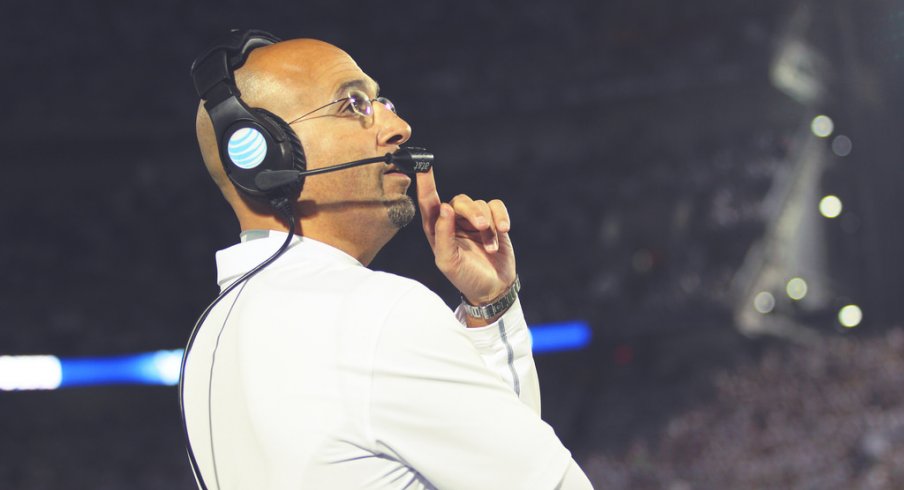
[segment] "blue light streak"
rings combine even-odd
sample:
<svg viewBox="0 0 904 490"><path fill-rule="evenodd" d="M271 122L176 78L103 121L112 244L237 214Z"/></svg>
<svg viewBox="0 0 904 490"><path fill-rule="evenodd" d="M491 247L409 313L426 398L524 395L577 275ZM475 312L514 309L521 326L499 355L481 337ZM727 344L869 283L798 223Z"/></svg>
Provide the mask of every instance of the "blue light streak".
<svg viewBox="0 0 904 490"><path fill-rule="evenodd" d="M172 386L178 384L179 372L183 353L182 349L168 350L120 356L59 359L59 367L54 378L54 373L26 373L16 369L0 369L0 389L24 390L33 389L54 389L58 387L69 387L130 384ZM534 326L530 328L533 353L538 354L578 350L588 346L593 333L586 322L575 321ZM13 362L22 357L6 356L7 362ZM57 360L52 356L44 356L52 359Z"/></svg>
<svg viewBox="0 0 904 490"><path fill-rule="evenodd" d="M60 387L120 384L173 385L178 384L178 369L182 354L182 349L162 351L110 357L60 359L62 370L62 379Z"/></svg>
<svg viewBox="0 0 904 490"><path fill-rule="evenodd" d="M534 354L579 350L587 346L592 338L592 332L588 324L582 321L575 321L551 324L539 325L530 328L533 344L532 350Z"/></svg>

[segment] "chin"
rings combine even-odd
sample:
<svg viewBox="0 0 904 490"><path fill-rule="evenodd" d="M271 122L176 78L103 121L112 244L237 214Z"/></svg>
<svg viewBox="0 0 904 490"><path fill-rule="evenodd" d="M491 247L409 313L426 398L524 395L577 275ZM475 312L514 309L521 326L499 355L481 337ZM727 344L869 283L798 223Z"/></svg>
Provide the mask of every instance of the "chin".
<svg viewBox="0 0 904 490"><path fill-rule="evenodd" d="M410 223L414 217L415 213L415 206L412 198L406 195L402 195L397 198L390 198L386 199L385 204L390 222L396 227L400 229L404 227Z"/></svg>

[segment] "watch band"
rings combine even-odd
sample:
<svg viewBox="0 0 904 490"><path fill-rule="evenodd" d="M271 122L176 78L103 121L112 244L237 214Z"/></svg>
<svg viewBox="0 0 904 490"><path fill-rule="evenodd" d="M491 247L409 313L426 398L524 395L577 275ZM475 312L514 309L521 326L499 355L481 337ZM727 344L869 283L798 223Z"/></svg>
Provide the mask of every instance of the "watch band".
<svg viewBox="0 0 904 490"><path fill-rule="evenodd" d="M467 300L462 295L462 306L467 315L474 318L485 319L492 319L512 306L517 298L518 293L521 287L518 275L516 275L514 283L511 286L501 297L492 303L480 306L476 306L469 304Z"/></svg>

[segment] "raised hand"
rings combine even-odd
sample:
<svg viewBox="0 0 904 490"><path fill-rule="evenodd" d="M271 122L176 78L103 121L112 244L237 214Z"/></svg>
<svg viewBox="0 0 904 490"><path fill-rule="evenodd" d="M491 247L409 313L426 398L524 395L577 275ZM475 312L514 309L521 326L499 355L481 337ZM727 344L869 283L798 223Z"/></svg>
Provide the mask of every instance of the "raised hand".
<svg viewBox="0 0 904 490"><path fill-rule="evenodd" d="M448 203L443 203L438 195L432 168L429 172L417 174L417 194L424 232L434 253L436 265L440 270L471 304L480 305L489 303L504 293L514 282L516 273L514 253L509 235L511 225L507 209L501 200L484 201L472 199L462 194L456 196Z"/></svg>

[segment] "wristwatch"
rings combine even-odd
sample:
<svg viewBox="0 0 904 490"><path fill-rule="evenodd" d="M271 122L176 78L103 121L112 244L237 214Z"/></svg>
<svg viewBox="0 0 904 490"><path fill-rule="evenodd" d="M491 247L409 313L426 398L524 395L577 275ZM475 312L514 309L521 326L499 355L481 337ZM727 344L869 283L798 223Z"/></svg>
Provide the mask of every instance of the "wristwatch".
<svg viewBox="0 0 904 490"><path fill-rule="evenodd" d="M519 277L516 275L515 281L507 291L498 299L490 304L479 306L475 306L468 303L464 296L462 296L462 306L467 315L474 318L485 319L491 319L504 312L514 303L521 288Z"/></svg>

